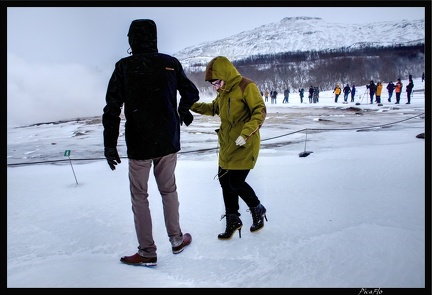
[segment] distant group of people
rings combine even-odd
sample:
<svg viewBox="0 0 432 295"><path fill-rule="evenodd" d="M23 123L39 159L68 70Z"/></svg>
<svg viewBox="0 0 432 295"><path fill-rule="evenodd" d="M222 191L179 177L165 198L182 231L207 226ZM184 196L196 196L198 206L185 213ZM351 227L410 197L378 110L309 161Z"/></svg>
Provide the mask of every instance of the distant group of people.
<svg viewBox="0 0 432 295"><path fill-rule="evenodd" d="M309 89L309 94L308 99L309 97L309 103L318 103L319 101L319 89L316 85L315 87L311 85Z"/></svg>
<svg viewBox="0 0 432 295"><path fill-rule="evenodd" d="M265 97L264 98L264 102L268 102L269 95L271 99L271 104L276 104L277 102L277 97L278 93L277 91L273 89L269 92L267 88L264 93L261 91L260 90L261 96ZM282 102L283 103L289 103L289 96L290 92L289 88L286 88L284 91L284 98Z"/></svg>
<svg viewBox="0 0 432 295"><path fill-rule="evenodd" d="M343 89L344 90L341 89L340 84L337 84L333 91L333 92L335 95L335 103L337 103L340 95L343 91L344 96L344 100L343 103L346 104L348 103L349 94L351 94L351 102L354 102L356 91L356 87L354 83L351 87L348 83L347 83Z"/></svg>
<svg viewBox="0 0 432 295"><path fill-rule="evenodd" d="M380 103L381 103L381 99L382 87L383 87L381 82L380 81L375 84L373 80L371 80L369 85L366 85L366 88L369 89L370 103L371 104L375 103L373 102ZM374 97L375 95L375 99L374 101Z"/></svg>
<svg viewBox="0 0 432 295"><path fill-rule="evenodd" d="M264 101L267 102L270 95L272 105L277 103L277 96L278 92L275 90L271 90L270 92L266 89L264 93L261 90L260 93L263 98L264 96ZM286 101L288 102L288 97L286 97ZM284 99L283 103L285 101L285 97ZM288 92L289 94L289 91Z"/></svg>
<svg viewBox="0 0 432 295"><path fill-rule="evenodd" d="M271 99L271 104L276 104L277 102L277 98L278 92L275 90L271 90L270 93L268 89L267 88L264 92L260 90L261 96L265 97L264 98L264 102L268 102L269 95ZM312 90L312 94L309 95L309 102L312 103L313 98L315 92L315 101L313 102L318 102L319 94L319 92L318 87L315 87L311 86ZM288 87L283 91L284 97L282 103L289 103L290 90ZM300 99L300 103L303 103L304 96L304 92L305 92L304 88L301 88L298 90ZM311 90L309 90L309 93L311 93Z"/></svg>
<svg viewBox="0 0 432 295"><path fill-rule="evenodd" d="M387 84L386 88L388 92L388 102L391 102L392 97L394 91L396 99L395 104L400 104L401 95L403 91L403 84L400 78L398 78L396 84L391 81ZM377 103L381 103L381 96L383 84L380 80L376 85L372 79L369 84L370 85L366 85L366 88L369 89L370 104ZM414 86L412 75L409 75L409 81L407 87L406 85L407 103L405 104L410 104Z"/></svg>
<svg viewBox="0 0 432 295"><path fill-rule="evenodd" d="M350 102L354 102L357 90L354 82L351 86L348 82L342 89L341 84L337 84L333 90L334 98L334 102L337 103L341 94L343 93L343 102L341 103L347 104L350 98ZM369 92L370 104L376 103L380 104L383 85L381 81L377 81L376 85L372 79L366 87L367 91ZM403 87L400 77L395 84L391 81L387 84L386 88L388 92L388 102L392 102L393 93L395 93L396 100L395 104L400 104L401 95ZM309 93L308 97L309 103L319 103L319 88L311 85L309 88ZM276 98L278 93L275 89L270 91L265 90L264 94L261 90L261 97L262 95L267 103L270 95L272 104L276 104L277 100ZM409 75L409 81L406 87L407 99L407 104L410 104L414 86L412 75ZM288 87L283 91L284 97L282 103L289 103L290 90ZM300 88L298 91L300 99L300 103L303 103L304 96L305 92L304 88ZM424 72L422 75L422 83L425 78Z"/></svg>
<svg viewBox="0 0 432 295"><path fill-rule="evenodd" d="M351 94L351 102L354 102L356 91L356 87L354 83L351 86L347 83L342 90L340 84L337 84L333 90L334 96L334 102L337 103L340 95L343 93L344 97L343 103L348 103L349 94ZM376 103L380 104L383 85L381 81L378 81L376 85L372 79L366 87L369 93L370 104ZM395 104L400 104L401 94L403 90L403 84L399 77L395 85L391 80L386 87L388 94L388 102L391 102L393 94L395 92L396 100ZM407 103L405 104L410 104L414 86L412 75L409 75L409 82L406 87L407 99ZM424 72L422 76L424 82Z"/></svg>

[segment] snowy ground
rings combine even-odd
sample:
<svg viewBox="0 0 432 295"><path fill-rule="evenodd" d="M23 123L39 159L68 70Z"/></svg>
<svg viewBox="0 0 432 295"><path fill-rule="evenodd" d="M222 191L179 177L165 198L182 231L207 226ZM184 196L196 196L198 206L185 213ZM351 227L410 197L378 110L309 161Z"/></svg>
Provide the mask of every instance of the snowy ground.
<svg viewBox="0 0 432 295"><path fill-rule="evenodd" d="M111 171L103 158L102 129L99 118L86 120L7 129L7 288L14 288L103 288L164 287L321 288L356 288L355 293L388 288L420 288L407 290L411 295L431 284L425 272L431 268L426 255L425 220L426 187L425 179L426 159L425 140L415 136L425 132L425 106L424 83L415 79L416 90L411 105L407 105L405 92L399 105L387 102L387 94L383 92L383 106L370 105L365 98L360 105L335 103L331 91L322 93L318 104L300 104L298 94L291 94L289 104L283 104L280 96L276 105L268 104L268 116L261 132L262 147L256 168L252 170L248 179L268 211L264 229L256 233L249 232L251 218L244 203L240 202L243 224L242 237L235 236L229 241L219 241L216 235L224 230L225 220L219 221L224 209L220 187L215 177L217 170L217 145L215 131L219 119L196 115L191 127L182 126L182 147L177 168L177 178L182 228L193 235L193 243L177 256L172 254L163 222L160 198L152 177L150 181L150 201L154 226L154 238L158 248L158 266L151 268L124 265L119 260L121 256L134 254L137 246L128 187L126 157L115 172ZM120 139L119 153L125 155L124 139ZM298 157L302 151L312 151L308 157ZM70 161L63 153L71 149ZM42 164L26 165L32 161ZM359 87L359 96L365 91Z"/></svg>

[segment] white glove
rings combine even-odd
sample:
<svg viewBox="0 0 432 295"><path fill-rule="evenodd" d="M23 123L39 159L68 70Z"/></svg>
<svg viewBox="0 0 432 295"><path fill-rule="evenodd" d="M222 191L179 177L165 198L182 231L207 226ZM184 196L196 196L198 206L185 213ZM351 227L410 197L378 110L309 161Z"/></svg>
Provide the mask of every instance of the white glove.
<svg viewBox="0 0 432 295"><path fill-rule="evenodd" d="M235 142L237 144L235 145L242 146L246 143L245 139L241 136L239 136Z"/></svg>

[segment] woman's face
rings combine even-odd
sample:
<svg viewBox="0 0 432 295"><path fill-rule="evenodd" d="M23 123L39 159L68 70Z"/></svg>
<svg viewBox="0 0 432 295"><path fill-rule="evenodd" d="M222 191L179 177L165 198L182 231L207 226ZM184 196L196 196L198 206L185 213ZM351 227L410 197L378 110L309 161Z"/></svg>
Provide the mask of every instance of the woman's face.
<svg viewBox="0 0 432 295"><path fill-rule="evenodd" d="M214 86L214 87L216 91L218 91L223 87L224 83L224 81L222 80L216 80L210 83Z"/></svg>

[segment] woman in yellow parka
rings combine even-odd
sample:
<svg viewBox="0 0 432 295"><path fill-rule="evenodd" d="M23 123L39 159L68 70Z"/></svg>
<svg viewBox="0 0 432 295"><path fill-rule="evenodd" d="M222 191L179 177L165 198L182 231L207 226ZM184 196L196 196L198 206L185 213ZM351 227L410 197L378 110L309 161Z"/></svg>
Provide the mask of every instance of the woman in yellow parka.
<svg viewBox="0 0 432 295"><path fill-rule="evenodd" d="M338 98L341 93L341 89L340 84L337 84L333 91L333 92L335 95L335 103L339 102L338 101Z"/></svg>
<svg viewBox="0 0 432 295"><path fill-rule="evenodd" d="M381 103L381 95L383 86L380 80L377 84L376 93L376 101L378 104Z"/></svg>
<svg viewBox="0 0 432 295"><path fill-rule="evenodd" d="M266 110L265 103L255 82L241 75L235 67L226 57L219 56L212 59L207 65L205 75L205 81L209 81L215 88L218 93L215 99L211 103L197 102L192 105L191 110L200 114L212 116L219 115L221 121L220 126L216 131L220 148L218 166L218 176L223 195L225 207L225 213L222 218L226 217L226 231L218 235L218 239L229 240L238 229L239 237L241 237L242 222L239 217L239 196L246 203L252 216L253 223L249 231L254 232L263 228L266 215L266 209L260 202L253 189L246 181L247 176L256 163L260 148L260 129L266 117Z"/></svg>

